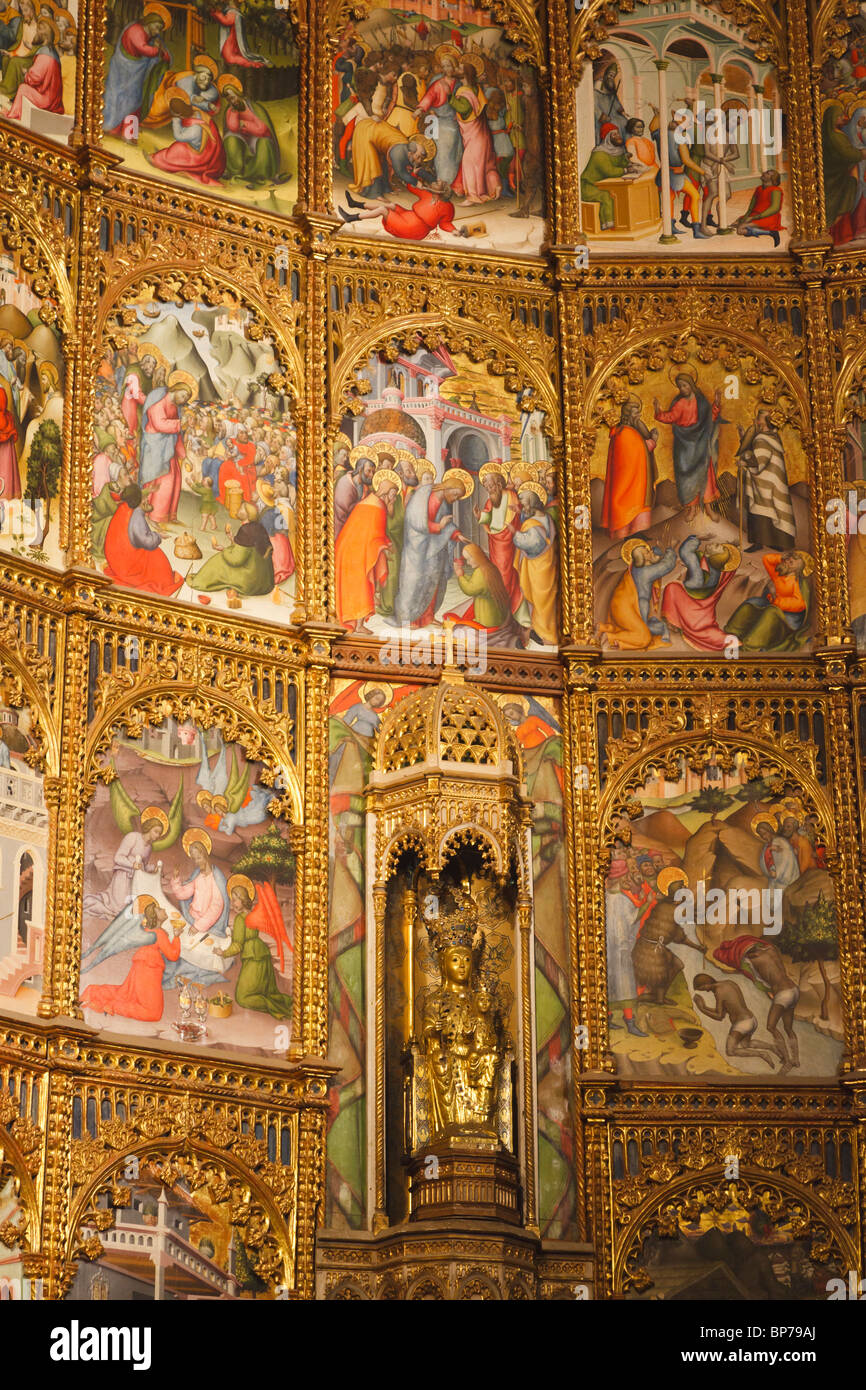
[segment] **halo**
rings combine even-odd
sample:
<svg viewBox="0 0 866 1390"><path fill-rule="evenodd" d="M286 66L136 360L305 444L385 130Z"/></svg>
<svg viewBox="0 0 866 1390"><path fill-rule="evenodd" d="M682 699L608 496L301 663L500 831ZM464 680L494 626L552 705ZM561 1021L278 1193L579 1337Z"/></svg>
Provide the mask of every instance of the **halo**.
<svg viewBox="0 0 866 1390"><path fill-rule="evenodd" d="M680 868L674 866L670 866L658 873L657 882L659 891L662 895L666 895L668 889L672 883L679 881L684 883L687 888L689 883L687 874Z"/></svg>
<svg viewBox="0 0 866 1390"><path fill-rule="evenodd" d="M531 492L538 497L541 502L542 506L547 506L548 494L545 488L538 482L530 480L524 480L517 486L518 493L527 491Z"/></svg>
<svg viewBox="0 0 866 1390"><path fill-rule="evenodd" d="M399 448L396 452L397 461L403 463L410 462L414 465L416 465L418 461L415 455L409 449L403 448Z"/></svg>
<svg viewBox="0 0 866 1390"><path fill-rule="evenodd" d="M402 492L402 480L398 474L392 469L386 468L381 468L375 472L372 485L375 493L378 496L383 486L393 485L398 492Z"/></svg>
<svg viewBox="0 0 866 1390"><path fill-rule="evenodd" d="M233 875L228 879L227 886L227 893L230 898L235 887L242 887L247 891L251 900L254 900L256 896L256 890L251 880L247 875L238 873Z"/></svg>
<svg viewBox="0 0 866 1390"><path fill-rule="evenodd" d="M433 55L436 65L440 66L446 57L450 57L455 63L460 61L460 52L454 44L450 43L443 43L435 48Z"/></svg>
<svg viewBox="0 0 866 1390"><path fill-rule="evenodd" d="M807 577L812 574L814 567L814 560L812 556L803 550L793 550L791 553L802 558L804 563L803 568L803 574Z"/></svg>
<svg viewBox="0 0 866 1390"><path fill-rule="evenodd" d="M146 19L149 15L155 15L162 19L166 31L170 30L172 25L172 18L169 10L161 4L157 3L150 3L145 6L143 13L142 19Z"/></svg>
<svg viewBox="0 0 866 1390"><path fill-rule="evenodd" d="M381 691L386 698L386 702L390 702L392 694L391 688L387 685L381 682L375 681L369 681L362 685L359 691L359 697L362 702L366 701L369 695L376 691Z"/></svg>
<svg viewBox="0 0 866 1390"><path fill-rule="evenodd" d="M376 451L376 446L359 444L350 450L349 461L352 468L362 459L367 459L375 463L378 458Z"/></svg>
<svg viewBox="0 0 866 1390"><path fill-rule="evenodd" d="M276 496L272 485L262 478L258 478L256 484L256 491L261 500L265 503L266 507L271 507L275 505Z"/></svg>
<svg viewBox="0 0 866 1390"><path fill-rule="evenodd" d="M228 802L224 795L218 794L214 794L212 801L212 811L216 814L225 814L228 810Z"/></svg>
<svg viewBox="0 0 866 1390"><path fill-rule="evenodd" d="M728 543L724 546L728 553L728 558L723 568L723 572L727 572L735 570L739 567L741 560L741 553L738 547L732 544Z"/></svg>
<svg viewBox="0 0 866 1390"><path fill-rule="evenodd" d="M54 19L49 16L40 13L37 17L37 22L45 24L50 29L55 45L59 38L59 29Z"/></svg>
<svg viewBox="0 0 866 1390"><path fill-rule="evenodd" d="M635 549L641 546L648 547L650 543L641 537L633 537L625 541L621 549L621 556L625 563L630 566Z"/></svg>
<svg viewBox="0 0 866 1390"><path fill-rule="evenodd" d="M134 906L136 913L143 916L146 907L152 904L158 905L156 900L152 895L144 893L138 896L135 900Z"/></svg>
<svg viewBox="0 0 866 1390"><path fill-rule="evenodd" d="M540 469L537 465L519 461L510 466L510 481L516 488L523 480L538 482L540 479Z"/></svg>
<svg viewBox="0 0 866 1390"><path fill-rule="evenodd" d="M760 823L765 823L769 824L774 833L778 830L778 819L774 811L764 811L754 816L750 822L750 828L753 833L757 834L757 828Z"/></svg>
<svg viewBox="0 0 866 1390"><path fill-rule="evenodd" d="M517 692L510 692L503 696L500 702L500 708L504 709L505 705L512 704L517 705L522 711L525 718L529 715L529 698Z"/></svg>
<svg viewBox="0 0 866 1390"><path fill-rule="evenodd" d="M167 377L167 388L170 390L183 386L189 389L191 396L191 401L195 399L198 393L198 385L193 376L188 372L181 370L175 370Z"/></svg>
<svg viewBox="0 0 866 1390"><path fill-rule="evenodd" d="M502 477L503 482L507 483L508 479L508 467L502 460L494 459L484 464L479 471L479 480L483 484L486 478L493 475Z"/></svg>
<svg viewBox="0 0 866 1390"><path fill-rule="evenodd" d="M457 485L462 488L461 498L457 500L463 500L474 492L474 480L472 476L467 470L460 468L449 468L445 472L441 481L444 486Z"/></svg>
<svg viewBox="0 0 866 1390"><path fill-rule="evenodd" d="M339 431L335 437L333 445L334 455L341 448L345 448L350 455L353 447L350 438L343 431Z"/></svg>
<svg viewBox="0 0 866 1390"><path fill-rule="evenodd" d="M140 814L140 824L144 824L148 819L154 819L158 821L161 827L163 835L167 834L169 830L169 819L165 811L161 808L153 806L148 806Z"/></svg>
<svg viewBox="0 0 866 1390"><path fill-rule="evenodd" d="M193 71L197 68L205 68L210 72L213 79L216 80L219 72L217 65L212 58L205 54L198 54L191 60L191 64Z"/></svg>
<svg viewBox="0 0 866 1390"><path fill-rule="evenodd" d="M425 456L415 459L415 467L419 480L424 472L432 472L434 479L436 472L435 465Z"/></svg>
<svg viewBox="0 0 866 1390"><path fill-rule="evenodd" d="M210 837L205 830L198 828L191 828L186 831L182 838L182 848L189 857L192 844L197 843L201 844L209 855L212 853L212 842Z"/></svg>
<svg viewBox="0 0 866 1390"><path fill-rule="evenodd" d="M243 87L239 78L232 74L223 74L217 80L217 88L221 94L228 89L231 89L243 93Z"/></svg>
<svg viewBox="0 0 866 1390"><path fill-rule="evenodd" d="M675 385L677 377L686 376L691 380L695 388L699 388L696 374L693 370L689 370L684 366L670 369L668 374L671 382Z"/></svg>
<svg viewBox="0 0 866 1390"><path fill-rule="evenodd" d="M212 810L213 794L206 789L201 789L196 796L196 804L208 813Z"/></svg>
<svg viewBox="0 0 866 1390"><path fill-rule="evenodd" d="M370 447L375 461L379 462L382 458L386 458L395 462L399 459L399 451L397 447L386 442L380 441Z"/></svg>

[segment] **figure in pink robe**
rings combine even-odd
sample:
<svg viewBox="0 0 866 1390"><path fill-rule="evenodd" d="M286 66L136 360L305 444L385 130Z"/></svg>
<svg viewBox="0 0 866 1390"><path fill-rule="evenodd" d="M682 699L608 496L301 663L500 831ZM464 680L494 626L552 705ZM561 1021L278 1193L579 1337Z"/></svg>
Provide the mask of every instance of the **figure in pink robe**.
<svg viewBox="0 0 866 1390"><path fill-rule="evenodd" d="M21 120L23 115L23 104L25 100L43 110L60 114L64 113L62 75L59 56L52 42L46 42L38 48L32 64L22 78L12 105L8 113L10 119Z"/></svg>
<svg viewBox="0 0 866 1390"><path fill-rule="evenodd" d="M454 192L464 196L467 203L480 203L495 200L501 194L502 182L498 169L492 135L485 111L486 97L479 87L475 67L467 61L463 64L464 80L455 93L454 102L463 143L463 154L458 175L454 182Z"/></svg>

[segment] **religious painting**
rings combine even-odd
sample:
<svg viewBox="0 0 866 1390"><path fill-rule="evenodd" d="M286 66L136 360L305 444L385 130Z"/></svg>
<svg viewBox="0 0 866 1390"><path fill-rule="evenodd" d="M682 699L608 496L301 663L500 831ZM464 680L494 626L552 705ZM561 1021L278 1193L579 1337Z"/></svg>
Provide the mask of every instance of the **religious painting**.
<svg viewBox="0 0 866 1390"><path fill-rule="evenodd" d="M69 0L68 9L52 0L11 0L0 21L0 119L16 123L28 131L66 144L75 122L76 102L76 56L78 44L78 0Z"/></svg>
<svg viewBox="0 0 866 1390"><path fill-rule="evenodd" d="M660 773L649 778L639 796L643 814L622 828L614 846L605 883L608 990L611 1044L621 1076L666 1079L737 1075L811 1077L835 1077L841 1053L843 1033L836 909L820 824L798 795L775 796L770 779L750 778L739 754L730 772L713 762L696 772L683 761L677 782Z"/></svg>
<svg viewBox="0 0 866 1390"><path fill-rule="evenodd" d="M511 692L495 696L522 749L527 793L533 803L532 830L532 862L535 935L535 999L537 1059L539 1219L542 1235L548 1239L575 1239L575 1204L571 1102L572 1040L569 995L569 939L563 799L562 732L558 701Z"/></svg>
<svg viewBox="0 0 866 1390"><path fill-rule="evenodd" d="M289 1043L292 1008L295 861L284 825L268 814L274 791L261 782L259 765L247 761L241 746L225 742L220 732L168 719L136 740L117 734L111 753L114 780L98 788L87 814L80 997L87 1021L104 1029L169 1041L240 1049L261 1055L284 1056Z"/></svg>
<svg viewBox="0 0 866 1390"><path fill-rule="evenodd" d="M600 645L611 654L653 651L663 655L694 651L735 659L740 655L807 652L812 639L815 603L807 464L793 401L780 379L765 391L771 372L760 363L753 372L747 355L719 354L714 361L700 348L665 365L649 359L647 371L636 382L619 378L600 404L591 483L596 624Z"/></svg>
<svg viewBox="0 0 866 1390"><path fill-rule="evenodd" d="M374 8L364 20L350 23L339 41L332 74L334 201L347 233L384 236L399 241L433 241L456 248L468 240L474 248L516 254L539 253L545 233L544 192L543 111L536 70L492 22L488 9L460 0L444 9L426 0L414 11Z"/></svg>
<svg viewBox="0 0 866 1390"><path fill-rule="evenodd" d="M250 1234L237 1220L238 1213L232 1196L220 1191L218 1178L204 1182L184 1157L174 1159L170 1173L159 1159L127 1159L138 1175L131 1178L120 1168L115 1205L109 1192L98 1195L93 1211L102 1213L92 1225L84 1221L81 1240L98 1238L103 1252L96 1260L80 1260L66 1301L189 1301L274 1298L274 1291L255 1269L256 1251L246 1245Z"/></svg>
<svg viewBox="0 0 866 1390"><path fill-rule="evenodd" d="M63 431L65 370L61 336L54 322L56 309L50 301L34 292L30 276L22 267L20 254L0 244L0 547L14 555L53 564L62 563L59 531L61 478L63 465Z"/></svg>
<svg viewBox="0 0 866 1390"><path fill-rule="evenodd" d="M606 255L641 253L748 255L786 247L792 226L785 124L775 68L758 53L760 45L719 6L692 6L672 12L661 0L649 0L609 30L595 60L585 62L576 94L582 230L590 247Z"/></svg>
<svg viewBox="0 0 866 1390"><path fill-rule="evenodd" d="M327 1151L327 1226L357 1229L364 1225L366 1208L366 988L365 984L366 924L366 801L364 793L372 768L373 748L384 713L418 686L342 679L333 682L329 723L330 843L329 933L330 945L330 1053L341 1069L331 1084L331 1115Z"/></svg>
<svg viewBox="0 0 866 1390"><path fill-rule="evenodd" d="M334 516L337 617L354 633L388 645L383 659L396 665L442 661L442 632L451 633L474 670L483 672L487 648L554 648L559 639L559 491L545 426L545 414L529 388L515 395L482 367L442 347L401 350L393 363L376 354L367 364L351 411L341 422L334 449Z"/></svg>
<svg viewBox="0 0 866 1390"><path fill-rule="evenodd" d="M853 390L847 399L844 420L843 464L846 486L844 498L826 502L828 534L846 537L851 628L859 650L866 650L866 392L860 387Z"/></svg>
<svg viewBox="0 0 866 1390"><path fill-rule="evenodd" d="M0 1008L35 1015L41 997L46 918L46 890L48 847L48 812L43 799L42 774L35 765L36 748L30 733L31 718L27 707L10 708L0 701Z"/></svg>
<svg viewBox="0 0 866 1390"><path fill-rule="evenodd" d="M94 564L116 583L145 592L278 620L281 604L290 604L295 589L296 434L273 340L260 334L246 310L232 303L168 302L147 298L128 304L118 317L123 322L108 334L97 379L92 486L92 539Z"/></svg>
<svg viewBox="0 0 866 1390"><path fill-rule="evenodd" d="M866 238L866 74L866 18L859 9L845 19L844 51L837 56L827 56L821 71L821 152L823 175L825 226L829 230L834 246L843 246Z"/></svg>
<svg viewBox="0 0 866 1390"><path fill-rule="evenodd" d="M103 116L104 144L130 169L253 206L265 213L290 215L297 196L298 55L288 6L275 6L264 0L234 0L224 5L158 3L154 0L112 0L108 7L105 90Z"/></svg>
<svg viewBox="0 0 866 1390"><path fill-rule="evenodd" d="M717 1184L693 1190L677 1207L672 1230L655 1230L646 1237L640 1253L639 1277L627 1294L630 1299L651 1300L749 1302L827 1300L830 1281L841 1273L837 1260L818 1262L818 1245L812 1234L801 1235L802 1206L791 1201L790 1206L768 1186L754 1194L745 1183L731 1183L720 1190Z"/></svg>

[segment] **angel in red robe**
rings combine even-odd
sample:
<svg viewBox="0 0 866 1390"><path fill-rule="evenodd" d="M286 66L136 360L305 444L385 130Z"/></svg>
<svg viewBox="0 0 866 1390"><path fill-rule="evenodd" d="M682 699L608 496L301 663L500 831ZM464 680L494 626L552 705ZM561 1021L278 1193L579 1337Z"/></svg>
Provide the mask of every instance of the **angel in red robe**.
<svg viewBox="0 0 866 1390"><path fill-rule="evenodd" d="M184 925L181 921L173 924L171 938L160 925L167 920L167 914L153 899L149 899L142 914L141 929L144 933L153 934L154 940L139 947L134 953L128 974L121 984L90 984L81 995L81 1002L84 1007L103 1014L154 1022L161 1020L164 1010L163 980L166 961L176 961L180 955L180 936Z"/></svg>

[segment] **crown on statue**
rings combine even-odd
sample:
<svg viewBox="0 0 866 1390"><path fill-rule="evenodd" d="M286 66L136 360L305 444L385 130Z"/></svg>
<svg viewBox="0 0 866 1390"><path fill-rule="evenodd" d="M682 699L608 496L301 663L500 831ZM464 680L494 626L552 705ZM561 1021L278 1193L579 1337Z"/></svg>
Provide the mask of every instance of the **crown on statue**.
<svg viewBox="0 0 866 1390"><path fill-rule="evenodd" d="M449 948L458 946L473 952L477 943L478 931L478 908L467 888L453 890L451 895L456 905L449 910L440 911L439 915L428 924L428 933L433 951L438 955Z"/></svg>

